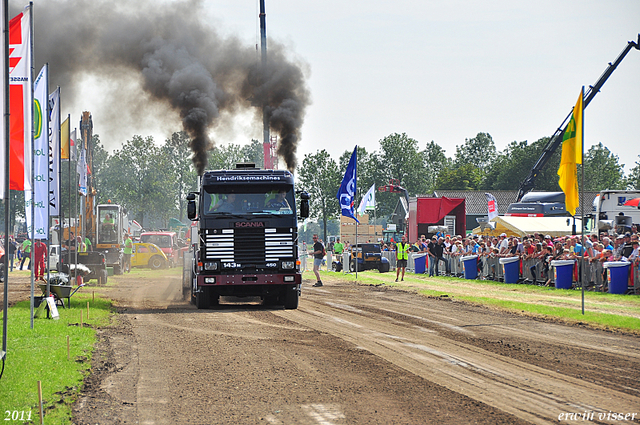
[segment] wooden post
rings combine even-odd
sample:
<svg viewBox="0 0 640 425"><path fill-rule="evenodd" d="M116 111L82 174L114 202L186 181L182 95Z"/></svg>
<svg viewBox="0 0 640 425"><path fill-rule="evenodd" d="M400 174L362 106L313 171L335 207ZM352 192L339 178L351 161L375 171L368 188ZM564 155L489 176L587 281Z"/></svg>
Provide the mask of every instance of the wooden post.
<svg viewBox="0 0 640 425"><path fill-rule="evenodd" d="M38 395L39 405L40 425L44 425L43 414L43 407L42 394L42 390L41 381L37 381Z"/></svg>

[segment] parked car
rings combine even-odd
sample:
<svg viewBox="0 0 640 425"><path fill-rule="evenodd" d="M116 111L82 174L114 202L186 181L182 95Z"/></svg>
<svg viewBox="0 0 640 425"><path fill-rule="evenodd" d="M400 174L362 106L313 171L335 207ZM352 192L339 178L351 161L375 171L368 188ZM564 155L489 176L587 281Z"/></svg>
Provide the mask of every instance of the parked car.
<svg viewBox="0 0 640 425"><path fill-rule="evenodd" d="M382 256L380 245L376 243L361 243L351 247L349 270L354 273L356 270L361 271L373 269L378 269L380 273L388 272L390 269L390 264L388 259Z"/></svg>
<svg viewBox="0 0 640 425"><path fill-rule="evenodd" d="M156 244L164 253L168 261L168 266L173 267L180 264L180 248L177 241L177 236L175 232L169 231L154 231L150 232L143 232L140 236L140 242Z"/></svg>
<svg viewBox="0 0 640 425"><path fill-rule="evenodd" d="M131 259L131 267L148 267L152 269L158 269L168 267L169 261L167 257L160 247L152 243L137 242L133 244L133 251Z"/></svg>

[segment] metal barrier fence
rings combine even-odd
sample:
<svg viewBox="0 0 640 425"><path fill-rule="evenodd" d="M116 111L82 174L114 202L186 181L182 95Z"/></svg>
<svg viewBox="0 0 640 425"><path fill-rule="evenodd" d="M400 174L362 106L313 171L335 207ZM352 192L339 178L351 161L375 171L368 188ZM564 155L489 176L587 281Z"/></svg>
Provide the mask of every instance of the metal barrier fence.
<svg viewBox="0 0 640 425"><path fill-rule="evenodd" d="M586 259L577 259L572 276L573 287L580 288L580 274L584 273L585 288L603 291L607 286L607 270L603 268L603 263ZM545 285L548 281L550 286L555 286L555 275L553 267L547 267L540 259L520 259L519 264L519 282L528 284ZM480 255L478 259L478 279L504 282L504 269L499 257ZM445 254L439 265L438 271L440 275L446 275L449 269L449 276L464 277L464 269L461 258L465 255ZM640 295L640 264L632 263L630 267L628 291ZM311 270L313 263L313 255L305 256L304 254L300 255L301 270ZM390 270L395 270L397 263L396 253L392 251L383 251L382 256L388 259L390 264ZM407 272L415 273L415 265L414 256L419 253L410 252L408 256ZM349 252L344 252L342 256L343 271L349 272ZM332 263L336 258L331 252L327 252L326 261L326 270L331 270ZM435 258L427 256L427 261L425 267L425 274L429 274L431 265Z"/></svg>

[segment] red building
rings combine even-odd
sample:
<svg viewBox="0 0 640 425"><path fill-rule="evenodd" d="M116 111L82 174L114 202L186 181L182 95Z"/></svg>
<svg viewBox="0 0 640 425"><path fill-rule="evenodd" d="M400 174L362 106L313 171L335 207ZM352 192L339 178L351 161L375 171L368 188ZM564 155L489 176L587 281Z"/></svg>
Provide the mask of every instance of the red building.
<svg viewBox="0 0 640 425"><path fill-rule="evenodd" d="M455 235L466 235L466 207L464 198L453 198L441 197L437 198L427 197L416 197L409 200L408 236L410 242L415 242L420 235L430 235L434 232L429 232L429 226L444 226L448 229L444 234Z"/></svg>

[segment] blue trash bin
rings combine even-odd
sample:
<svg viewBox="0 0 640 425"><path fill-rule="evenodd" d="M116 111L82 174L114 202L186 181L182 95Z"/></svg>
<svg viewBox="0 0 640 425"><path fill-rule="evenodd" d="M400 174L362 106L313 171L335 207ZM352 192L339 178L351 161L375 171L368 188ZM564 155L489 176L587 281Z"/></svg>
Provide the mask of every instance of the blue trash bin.
<svg viewBox="0 0 640 425"><path fill-rule="evenodd" d="M465 256L461 257L461 261L463 265L464 275L464 279L476 279L478 274L477 271L477 261L478 255L471 255L469 256Z"/></svg>
<svg viewBox="0 0 640 425"><path fill-rule="evenodd" d="M622 261L615 262L604 262L603 267L608 269L608 281L609 293L614 294L624 294L627 292L628 286L630 262Z"/></svg>
<svg viewBox="0 0 640 425"><path fill-rule="evenodd" d="M571 289L573 282L573 271L575 260L555 260L550 263L554 268L555 284L555 289Z"/></svg>
<svg viewBox="0 0 640 425"><path fill-rule="evenodd" d="M503 267L504 277L504 283L518 283L520 270L519 269L520 261L519 263L520 257L508 257L506 258L500 258L499 261Z"/></svg>
<svg viewBox="0 0 640 425"><path fill-rule="evenodd" d="M413 255L414 263L414 273L417 274L424 274L426 271L426 258L427 254L425 253L419 253Z"/></svg>

